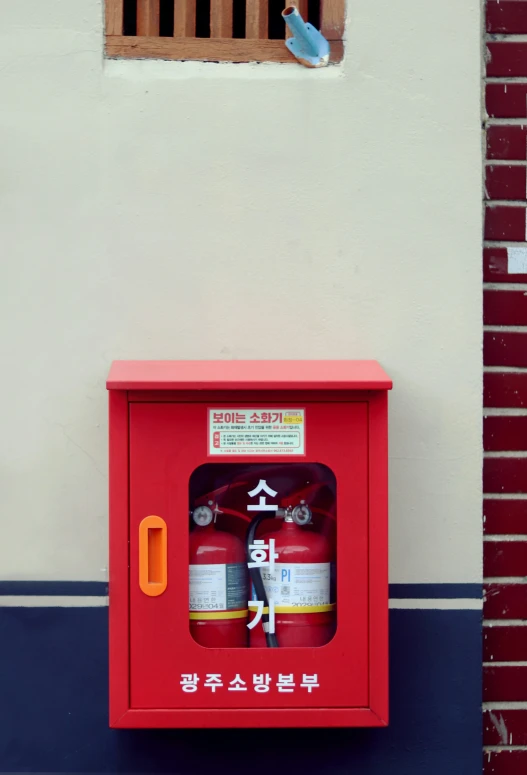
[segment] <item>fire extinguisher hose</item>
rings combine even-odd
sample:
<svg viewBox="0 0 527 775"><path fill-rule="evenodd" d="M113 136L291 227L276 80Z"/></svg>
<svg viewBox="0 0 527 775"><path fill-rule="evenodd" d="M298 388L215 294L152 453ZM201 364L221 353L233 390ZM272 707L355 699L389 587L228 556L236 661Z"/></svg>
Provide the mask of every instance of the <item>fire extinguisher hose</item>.
<svg viewBox="0 0 527 775"><path fill-rule="evenodd" d="M275 633L269 633L269 603L263 581L261 575L260 568L256 567L254 568L249 568L249 574L257 596L257 601L263 601L264 611L262 618L263 627L265 634L267 648L278 648L279 644ZM250 551L249 547L253 544L258 527L264 519L275 518L275 513L263 512L256 515L252 520L249 526L246 537L246 547L247 557L250 558Z"/></svg>

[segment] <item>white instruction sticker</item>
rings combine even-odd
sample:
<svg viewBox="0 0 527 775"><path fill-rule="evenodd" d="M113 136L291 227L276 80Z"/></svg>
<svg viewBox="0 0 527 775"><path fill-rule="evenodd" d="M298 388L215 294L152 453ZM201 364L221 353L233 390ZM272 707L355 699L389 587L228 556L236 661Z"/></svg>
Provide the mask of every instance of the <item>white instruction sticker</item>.
<svg viewBox="0 0 527 775"><path fill-rule="evenodd" d="M246 566L242 563L231 563L227 564L202 564L198 565L190 564L189 569L189 611L216 611L235 610L245 608L247 604L246 593Z"/></svg>
<svg viewBox="0 0 527 775"><path fill-rule="evenodd" d="M209 455L305 455L305 418L304 409L209 409Z"/></svg>
<svg viewBox="0 0 527 775"><path fill-rule="evenodd" d="M272 598L277 606L284 605L297 607L326 605L330 603L330 563L275 563L273 571L262 569L261 574L268 598Z"/></svg>
<svg viewBox="0 0 527 775"><path fill-rule="evenodd" d="M189 610L194 611L201 611L225 610L226 606L226 576L224 564L212 564L208 565L189 565Z"/></svg>

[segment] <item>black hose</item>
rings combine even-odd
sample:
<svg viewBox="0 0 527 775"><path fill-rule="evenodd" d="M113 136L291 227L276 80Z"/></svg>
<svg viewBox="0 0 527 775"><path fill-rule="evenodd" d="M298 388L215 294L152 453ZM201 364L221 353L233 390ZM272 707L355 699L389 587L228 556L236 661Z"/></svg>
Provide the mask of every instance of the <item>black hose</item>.
<svg viewBox="0 0 527 775"><path fill-rule="evenodd" d="M262 615L262 625L269 624L269 603L261 575L260 568L256 567L254 568L249 568L249 574L257 596L257 600L263 601L264 611ZM249 526L246 537L246 547L247 557L250 558L250 551L249 547L253 544L257 530L263 520L275 517L275 513L264 512L256 515L252 520ZM268 627L264 627L267 648L278 648L279 646L276 634L268 632ZM264 612L267 608L267 613Z"/></svg>

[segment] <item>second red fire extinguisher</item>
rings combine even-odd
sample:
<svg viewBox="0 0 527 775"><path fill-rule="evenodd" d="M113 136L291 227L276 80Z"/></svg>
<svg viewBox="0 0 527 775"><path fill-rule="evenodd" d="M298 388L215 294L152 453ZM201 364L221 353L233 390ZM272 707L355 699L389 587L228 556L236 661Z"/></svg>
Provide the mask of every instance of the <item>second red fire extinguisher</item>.
<svg viewBox="0 0 527 775"><path fill-rule="evenodd" d="M310 507L303 500L297 505L278 510L276 516L283 519L276 530L265 535L269 553L275 552L270 567L251 569L251 579L253 583L253 596L255 600L263 600L265 606L261 623L250 630L250 647L317 647L327 644L334 635L336 624L335 605L331 598L331 576L333 553L329 540L323 535L308 528L312 516ZM261 514L254 519L248 532L247 547L249 553L259 525L269 514Z"/></svg>

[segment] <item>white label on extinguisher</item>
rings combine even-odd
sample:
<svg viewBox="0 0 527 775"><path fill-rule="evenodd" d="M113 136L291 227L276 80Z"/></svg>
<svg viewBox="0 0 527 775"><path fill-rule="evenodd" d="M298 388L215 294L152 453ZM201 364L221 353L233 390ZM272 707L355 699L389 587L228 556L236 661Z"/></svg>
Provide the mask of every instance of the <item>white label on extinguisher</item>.
<svg viewBox="0 0 527 775"><path fill-rule="evenodd" d="M330 563L275 563L273 570L262 569L261 574L268 598L272 598L276 606L280 605L297 607L326 605L330 603Z"/></svg>
<svg viewBox="0 0 527 775"><path fill-rule="evenodd" d="M234 563L230 564L189 565L189 611L211 611L234 610L246 608L247 604L246 595L246 569L244 563Z"/></svg>

